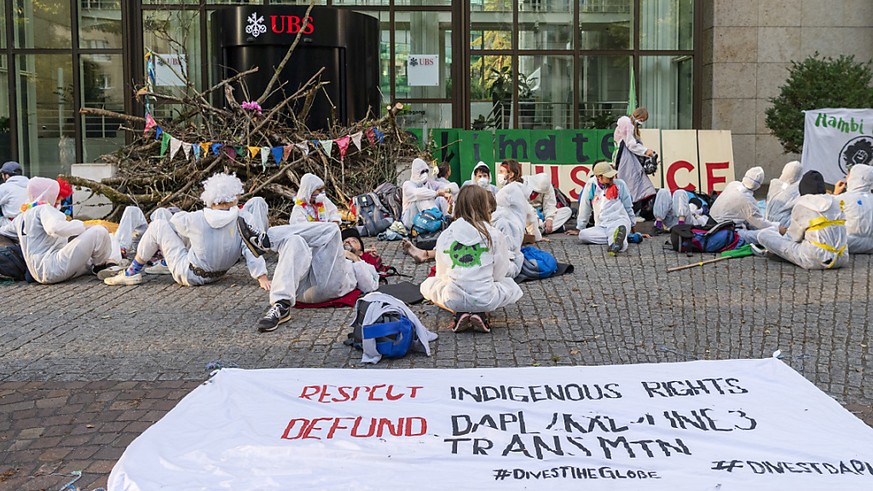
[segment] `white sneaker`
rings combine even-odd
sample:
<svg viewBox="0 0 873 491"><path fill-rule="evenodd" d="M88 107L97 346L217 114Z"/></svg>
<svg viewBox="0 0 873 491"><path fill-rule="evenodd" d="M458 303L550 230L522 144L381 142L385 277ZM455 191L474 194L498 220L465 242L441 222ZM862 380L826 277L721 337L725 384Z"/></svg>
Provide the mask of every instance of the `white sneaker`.
<svg viewBox="0 0 873 491"><path fill-rule="evenodd" d="M143 280L141 272L131 276L127 276L125 272L123 271L116 275L106 278L103 280L105 284L113 286L122 285L134 285L141 284Z"/></svg>
<svg viewBox="0 0 873 491"><path fill-rule="evenodd" d="M160 263L157 264L149 267L145 267L143 271L147 274L154 275L168 275L172 273L167 266Z"/></svg>
<svg viewBox="0 0 873 491"><path fill-rule="evenodd" d="M99 280L104 280L108 278L116 275L120 272L124 272L125 268L119 265L114 265L105 268L99 271L96 275Z"/></svg>
<svg viewBox="0 0 873 491"><path fill-rule="evenodd" d="M635 222L638 223L642 223L646 221L645 218L638 216L635 218Z"/></svg>

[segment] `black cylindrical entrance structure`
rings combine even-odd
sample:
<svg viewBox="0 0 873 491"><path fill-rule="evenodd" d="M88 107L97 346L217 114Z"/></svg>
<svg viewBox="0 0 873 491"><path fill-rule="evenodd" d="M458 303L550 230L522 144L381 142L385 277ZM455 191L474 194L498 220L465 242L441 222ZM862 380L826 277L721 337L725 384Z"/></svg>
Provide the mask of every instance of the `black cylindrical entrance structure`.
<svg viewBox="0 0 873 491"><path fill-rule="evenodd" d="M283 94L290 95L321 68L325 68L321 80L330 82L316 98L306 121L310 129L325 129L334 117L341 125L365 118L370 110L374 116L379 114L379 23L377 18L349 10L324 7L313 7L309 22L291 58L282 71L279 82L284 84ZM221 80L256 66L260 72L245 78L252 101L261 94L303 25L307 7L293 6L246 6L219 9L212 14L213 32L211 62L214 80ZM283 100L282 94L274 94L261 105L267 110ZM237 90L237 98L241 103L244 96Z"/></svg>

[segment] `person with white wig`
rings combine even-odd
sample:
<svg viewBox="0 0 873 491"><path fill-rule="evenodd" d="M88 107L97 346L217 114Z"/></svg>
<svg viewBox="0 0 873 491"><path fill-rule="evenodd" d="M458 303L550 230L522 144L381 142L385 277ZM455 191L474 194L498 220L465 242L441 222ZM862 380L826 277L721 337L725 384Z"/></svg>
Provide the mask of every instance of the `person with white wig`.
<svg viewBox="0 0 873 491"><path fill-rule="evenodd" d="M163 261L175 281L184 286L197 286L214 282L221 278L241 257L245 258L250 274L265 291L270 289L265 260L254 256L243 243L238 231L237 218L241 217L252 225L263 226L247 209L240 210L238 203L240 196L244 193L241 181L234 175L216 173L204 182L201 198L206 208L193 212L180 212L173 214L169 220L159 218L152 221L139 241L135 258L127 269L104 280L107 285L134 285L142 282L142 270L147 261L159 251L163 254ZM248 207L267 206L263 200L249 200Z"/></svg>
<svg viewBox="0 0 873 491"><path fill-rule="evenodd" d="M13 221L12 225L17 234L28 270L33 278L41 284L53 284L90 273L98 274L100 278L117 273L121 268L114 262L112 241L106 228L99 225L89 227L79 220L69 220L57 207L60 188L56 180L34 176L27 184L28 202L20 207L22 211Z"/></svg>

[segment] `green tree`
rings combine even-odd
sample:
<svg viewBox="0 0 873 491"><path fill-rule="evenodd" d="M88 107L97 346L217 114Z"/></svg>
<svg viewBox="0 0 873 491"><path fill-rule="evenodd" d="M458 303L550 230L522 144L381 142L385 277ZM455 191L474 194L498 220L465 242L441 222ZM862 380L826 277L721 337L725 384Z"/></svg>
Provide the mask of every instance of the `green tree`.
<svg viewBox="0 0 873 491"><path fill-rule="evenodd" d="M871 62L863 63L854 61L854 56L841 56L835 60L829 57L819 59L819 53L815 54L801 62L792 62L789 76L778 97L771 99L773 106L767 109L765 123L778 139L786 152L799 153L803 146L804 118L802 111L823 108L873 108L873 94Z"/></svg>

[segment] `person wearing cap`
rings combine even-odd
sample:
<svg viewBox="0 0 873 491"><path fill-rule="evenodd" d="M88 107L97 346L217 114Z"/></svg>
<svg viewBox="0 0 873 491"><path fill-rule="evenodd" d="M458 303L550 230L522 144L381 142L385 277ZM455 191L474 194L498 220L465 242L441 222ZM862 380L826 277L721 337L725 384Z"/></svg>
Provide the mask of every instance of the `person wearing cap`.
<svg viewBox="0 0 873 491"><path fill-rule="evenodd" d="M766 207L764 217L767 221L778 223L784 227L788 227L790 223L791 214L794 203L800 197L799 188L799 183L803 173L801 163L797 161L792 161L785 164L779 178L770 181L767 197Z"/></svg>
<svg viewBox="0 0 873 491"><path fill-rule="evenodd" d="M868 254L873 253L873 196L871 192L873 188L873 167L863 164L857 164L852 166L845 181L837 182L834 193L844 202L844 210L846 217L846 227L848 235L848 249L851 254Z"/></svg>
<svg viewBox="0 0 873 491"><path fill-rule="evenodd" d="M848 262L850 251L847 246L848 236L842 199L825 194L825 185L821 174L816 171L809 171L800 181L800 196L796 201L791 213L790 225L783 237L773 226L760 231L757 236L758 242L770 252L805 269L838 269Z"/></svg>
<svg viewBox="0 0 873 491"><path fill-rule="evenodd" d="M609 162L602 161L594 165L594 175L586 184L580 196L580 204L576 231L568 231L568 235L578 235L581 243L607 245L609 254L614 255L627 249L627 237L635 220L631 196L624 181L616 178L617 172ZM592 213L594 217L594 226L586 228Z"/></svg>
<svg viewBox="0 0 873 491"><path fill-rule="evenodd" d="M107 229L99 225L89 227L79 220L67 220L66 216L57 208L60 186L56 180L39 177L35 177L29 180L27 187L28 198L26 204L22 205L20 214L13 220L12 225L17 232L20 245L28 269L33 279L42 284L52 284L61 282L90 273L96 273L100 279L116 273L122 269L113 262L113 247L111 238Z"/></svg>
<svg viewBox="0 0 873 491"><path fill-rule="evenodd" d="M781 227L778 223L766 220L758 207L753 191L759 189L764 179L764 170L760 167L753 167L747 171L741 181L734 181L727 184L724 190L717 198L711 207L710 212L712 219L719 223L729 221L734 222L737 226L737 231L742 239L747 243L757 243L758 230L774 227L780 233L784 233L785 227Z"/></svg>
<svg viewBox="0 0 873 491"><path fill-rule="evenodd" d="M436 208L445 214L448 212L447 208L441 209L438 197L444 198L451 193L446 189L435 190L430 182L431 168L423 159L417 158L412 161L410 178L402 185L402 205L401 222L407 230L411 230L416 215L422 211Z"/></svg>
<svg viewBox="0 0 873 491"><path fill-rule="evenodd" d="M27 186L29 181L27 177L22 175L22 166L17 162L9 161L4 163L0 169L0 177L2 177L2 183L0 183L0 235L10 238L17 238L17 234L11 224L15 217L21 213L20 208L28 201Z"/></svg>
<svg viewBox="0 0 873 491"><path fill-rule="evenodd" d="M263 290L270 290L270 284L264 259L254 256L243 243L238 231L237 218L256 224L256 220L247 210L238 208L239 197L244 193L242 183L235 175L217 173L203 182L203 191L200 197L206 208L193 212L180 212L173 214L169 220L159 218L152 221L139 241L135 257L127 269L104 280L107 285L136 285L143 281L142 271L147 261L159 251L164 255L162 265L166 266L176 283L185 286L198 286L218 281L241 257L245 258L249 272Z"/></svg>
<svg viewBox="0 0 873 491"><path fill-rule="evenodd" d="M278 253L278 261L274 272L269 299L271 305L267 312L255 325L259 332L270 332L291 318L291 309L298 301L306 303L321 303L340 298L357 289L367 293L378 289L379 274L374 267L362 260L363 246L360 236L354 228L343 231L333 222L303 222L271 227L266 232L253 228L247 220L237 219L238 232L249 252L259 257L271 251Z"/></svg>
<svg viewBox="0 0 873 491"><path fill-rule="evenodd" d="M490 192L495 197L498 190L497 186L496 186L491 183L491 171L489 166L483 161L479 161L474 168L471 174L471 179L464 182L462 186L473 185L477 185Z"/></svg>
<svg viewBox="0 0 873 491"><path fill-rule="evenodd" d="M307 173L301 177L298 191L296 195L295 204L290 214L289 223L312 222L332 222L338 225L342 222L337 206L326 196L324 180L313 174Z"/></svg>

